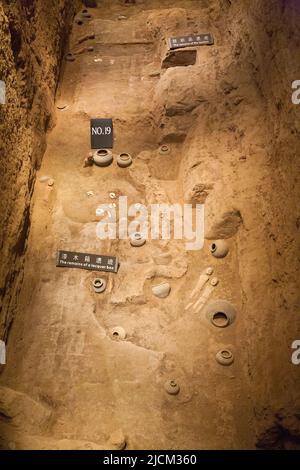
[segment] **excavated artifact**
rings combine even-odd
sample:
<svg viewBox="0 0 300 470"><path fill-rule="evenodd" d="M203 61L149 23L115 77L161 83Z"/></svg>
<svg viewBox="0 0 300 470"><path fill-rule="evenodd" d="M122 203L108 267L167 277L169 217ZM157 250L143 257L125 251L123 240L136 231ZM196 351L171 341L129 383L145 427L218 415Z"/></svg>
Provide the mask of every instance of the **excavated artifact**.
<svg viewBox="0 0 300 470"><path fill-rule="evenodd" d="M120 154L119 154L117 158L117 163L119 167L125 168L131 165L133 160L132 159L131 155L128 153L124 152Z"/></svg>
<svg viewBox="0 0 300 470"><path fill-rule="evenodd" d="M161 298L165 298L170 294L171 288L169 283L165 282L158 285L152 287L152 291L155 296Z"/></svg>
<svg viewBox="0 0 300 470"><path fill-rule="evenodd" d="M130 244L134 247L138 247L143 246L146 242L146 240L140 232L136 232L130 236Z"/></svg>
<svg viewBox="0 0 300 470"><path fill-rule="evenodd" d="M112 338L118 340L124 340L126 337L126 333L123 327L117 326L112 329L111 334Z"/></svg>
<svg viewBox="0 0 300 470"><path fill-rule="evenodd" d="M170 147L168 145L164 144L159 148L159 154L164 155L166 155L170 153Z"/></svg>
<svg viewBox="0 0 300 470"><path fill-rule="evenodd" d="M206 308L205 313L208 320L215 326L220 328L224 328L228 326L234 322L236 315L236 311L234 307L228 302L224 300L218 300L209 304Z"/></svg>
<svg viewBox="0 0 300 470"><path fill-rule="evenodd" d="M210 250L212 255L217 258L223 258L227 255L229 251L229 247L227 241L225 240L215 240L211 245Z"/></svg>
<svg viewBox="0 0 300 470"><path fill-rule="evenodd" d="M65 59L66 61L73 62L75 61L75 55L72 53L70 52L66 54Z"/></svg>
<svg viewBox="0 0 300 470"><path fill-rule="evenodd" d="M179 393L180 389L180 387L178 383L174 380L170 380L166 382L165 383L164 387L167 393L171 395L176 395Z"/></svg>

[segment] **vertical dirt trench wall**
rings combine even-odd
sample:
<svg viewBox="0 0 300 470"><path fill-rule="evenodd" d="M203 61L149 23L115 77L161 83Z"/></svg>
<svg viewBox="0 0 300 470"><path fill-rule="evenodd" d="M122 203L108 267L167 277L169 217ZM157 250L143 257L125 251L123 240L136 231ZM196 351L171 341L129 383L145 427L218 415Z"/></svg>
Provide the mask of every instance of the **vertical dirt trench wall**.
<svg viewBox="0 0 300 470"><path fill-rule="evenodd" d="M0 177L0 212L1 216L0 229L1 264L0 269L0 337L5 339L14 314L22 277L23 258L30 222L30 204L36 170L39 166L46 146L46 131L53 126L53 101L59 74L63 50L67 43L70 26L74 15L77 2L73 0L53 0L7 1L0 1L0 79L6 83L6 105L0 105L0 156L1 160Z"/></svg>

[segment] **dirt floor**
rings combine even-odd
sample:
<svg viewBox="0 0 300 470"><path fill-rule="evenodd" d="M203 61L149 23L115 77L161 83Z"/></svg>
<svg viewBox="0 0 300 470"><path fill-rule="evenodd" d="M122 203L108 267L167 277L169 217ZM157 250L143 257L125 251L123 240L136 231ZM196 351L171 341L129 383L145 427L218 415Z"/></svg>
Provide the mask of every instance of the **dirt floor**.
<svg viewBox="0 0 300 470"><path fill-rule="evenodd" d="M270 332L273 300L267 292L274 281L270 272L268 221L269 207L265 192L273 186L269 144L266 140L265 101L247 62L233 63L240 46L234 34L229 38L224 16L206 2L149 0L125 7L119 2L103 1L80 26L74 23L69 49L76 54L75 62L64 62L56 100L56 125L48 135L46 152L36 180L24 278L17 315L9 336L8 353L14 355L1 374L1 447L13 449L121 449L254 449L261 432L271 430L262 440L261 447L297 446L299 424L294 415L299 403L299 372L290 362L290 344L295 338L287 330L283 340L278 338L278 325ZM102 241L96 237L97 205L111 202L110 192L128 196L130 203L163 203L205 202L205 243L202 251L187 251L183 240L149 241L141 248L132 247L128 240ZM130 152L133 157L133 166L122 170L115 162L107 167L83 166L90 149L89 130L90 118L113 117L115 139L113 153ZM55 267L57 250L117 255L121 266L117 274L103 274L109 286L103 294L96 294L92 289L93 272ZM161 69L166 36L183 34L187 31L214 34L215 45L198 47L195 65ZM224 298L235 306L237 315L234 323L227 328L215 328L204 315L205 308L194 311L189 305L190 296L200 276L210 266L219 282L215 287L208 278L203 290L206 304ZM214 258L210 252L211 241L226 238L230 251L224 259ZM283 346L284 354L274 367L263 361L272 353L272 338ZM270 341L263 360L257 364L253 351L268 330ZM228 367L216 363L216 352L227 347L234 353L234 363ZM171 286L170 295L163 299L154 296L150 288L166 280ZM170 379L181 384L178 395L167 395L164 385ZM111 333L117 325L126 331L126 340L116 340ZM285 434L275 420L287 420L292 417ZM161 155L158 150L163 142L170 147L169 155ZM291 290L297 295L297 264ZM284 385L279 379L283 367L288 378ZM79 44L79 39L92 33L96 36ZM274 417L284 407L283 415ZM80 49L94 46L92 51Z"/></svg>

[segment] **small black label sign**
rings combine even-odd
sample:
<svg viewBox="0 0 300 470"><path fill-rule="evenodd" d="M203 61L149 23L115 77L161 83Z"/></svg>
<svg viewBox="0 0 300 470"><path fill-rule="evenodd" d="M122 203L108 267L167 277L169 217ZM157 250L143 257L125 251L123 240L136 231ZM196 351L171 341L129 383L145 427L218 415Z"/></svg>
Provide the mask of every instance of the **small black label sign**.
<svg viewBox="0 0 300 470"><path fill-rule="evenodd" d="M169 38L169 45L170 49L174 49L186 47L205 45L213 45L214 41L213 36L209 33L205 34L201 34L193 35L178 37Z"/></svg>
<svg viewBox="0 0 300 470"><path fill-rule="evenodd" d="M91 119L91 149L109 148L113 148L113 124L112 119Z"/></svg>
<svg viewBox="0 0 300 470"><path fill-rule="evenodd" d="M117 258L112 256L107 256L74 252L66 251L59 251L57 255L57 260L56 267L63 267L78 268L95 271L104 271L117 273L119 264Z"/></svg>

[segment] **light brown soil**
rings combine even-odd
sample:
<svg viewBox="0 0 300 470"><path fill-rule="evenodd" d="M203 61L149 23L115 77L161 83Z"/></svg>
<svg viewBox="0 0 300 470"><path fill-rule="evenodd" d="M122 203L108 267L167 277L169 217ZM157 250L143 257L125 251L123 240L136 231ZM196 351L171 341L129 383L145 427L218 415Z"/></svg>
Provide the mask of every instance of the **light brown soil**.
<svg viewBox="0 0 300 470"><path fill-rule="evenodd" d="M291 364L291 342L300 337L299 308L299 228L296 201L299 195L297 150L300 115L290 100L290 83L299 77L291 55L300 49L294 33L297 8L290 4L284 9L264 1L251 2L251 8L240 2L172 1L149 0L125 7L119 2L102 1L102 8L91 9L92 19L73 29L69 50L79 50L78 39L94 31L96 39L85 41L83 47L93 46L95 51L78 54L74 62L65 62L55 104L65 109L56 109L56 125L47 138L47 149L36 180L23 286L16 316L8 338L8 363L1 375L1 447L23 449L93 448L134 449L198 449L289 448L299 446L300 368ZM141 248L132 248L128 241L100 241L96 236L96 206L108 200L111 191L128 196L130 202L152 203L205 202L206 241L202 251L187 252L182 241L149 241ZM225 330L212 327L203 314L184 309L200 275L210 265L219 281L207 300L225 299L236 305L237 321ZM82 166L89 151L89 120L93 117L113 117L115 134L114 155L122 151L131 152L134 162L130 168ZM121 262L118 274L105 275L109 285L104 294L96 296L91 285L95 272L55 268L56 251L60 249L117 255ZM166 37L188 32L211 32L215 38L215 46L198 48L196 65L161 70ZM209 248L212 239L227 238L231 250L225 259L212 258ZM229 368L219 365L214 357L223 346L234 351L235 361ZM171 295L164 300L154 297L150 288L162 281L171 283ZM179 395L168 395L164 388L165 381L175 378L181 386ZM124 341L113 340L110 330L121 325L128 335ZM170 154L162 157L157 150L164 141L172 148ZM40 178L47 176L55 181L52 187ZM166 264L160 257L169 253Z"/></svg>

